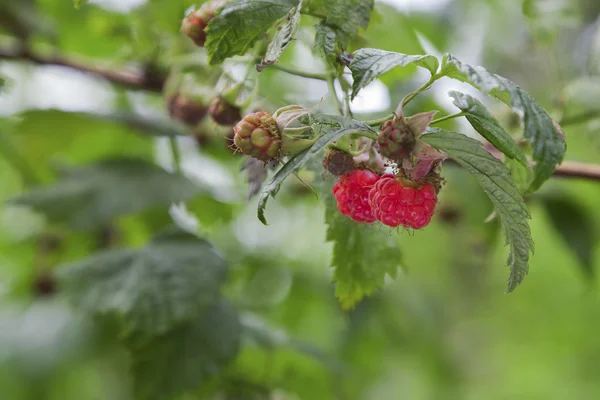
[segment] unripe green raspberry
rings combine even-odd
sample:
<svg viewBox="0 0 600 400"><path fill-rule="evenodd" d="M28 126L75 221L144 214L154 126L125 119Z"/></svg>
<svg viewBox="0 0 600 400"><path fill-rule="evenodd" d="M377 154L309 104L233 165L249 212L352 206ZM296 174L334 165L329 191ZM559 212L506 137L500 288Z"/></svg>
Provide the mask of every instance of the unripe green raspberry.
<svg viewBox="0 0 600 400"><path fill-rule="evenodd" d="M234 105L229 103L228 101L221 97L216 97L218 98L213 99L209 108L208 111L209 114L216 123L220 125L232 125L238 122L241 118L240 109Z"/></svg>
<svg viewBox="0 0 600 400"><path fill-rule="evenodd" d="M266 163L279 157L281 146L281 136L274 118L269 114L265 112L257 112L246 115L234 128L235 135L234 142L237 148L243 153L260 160Z"/></svg>
<svg viewBox="0 0 600 400"><path fill-rule="evenodd" d="M407 157L414 148L416 141L416 136L415 134L402 118L397 120L395 119L385 122L382 126L381 131L378 136L377 141L379 148L379 152L384 156L393 161L400 161Z"/></svg>

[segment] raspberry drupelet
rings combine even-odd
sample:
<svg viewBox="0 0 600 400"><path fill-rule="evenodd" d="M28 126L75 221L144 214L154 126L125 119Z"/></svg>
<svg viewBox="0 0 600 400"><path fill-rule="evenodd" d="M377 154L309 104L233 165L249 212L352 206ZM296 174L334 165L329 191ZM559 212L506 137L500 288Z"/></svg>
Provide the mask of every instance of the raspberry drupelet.
<svg viewBox="0 0 600 400"><path fill-rule="evenodd" d="M357 222L368 223L372 223L377 220L373 213L369 201L369 192L379 180L380 176L369 170L354 170L340 177L333 187L333 193L336 200L339 212Z"/></svg>
<svg viewBox="0 0 600 400"><path fill-rule="evenodd" d="M437 203L437 196L434 188L431 184L427 183L418 188L414 188L405 186L392 175L388 175L383 176L370 191L368 196L373 215L384 224L391 227L397 227L401 225L406 228L421 229L428 225L435 210Z"/></svg>

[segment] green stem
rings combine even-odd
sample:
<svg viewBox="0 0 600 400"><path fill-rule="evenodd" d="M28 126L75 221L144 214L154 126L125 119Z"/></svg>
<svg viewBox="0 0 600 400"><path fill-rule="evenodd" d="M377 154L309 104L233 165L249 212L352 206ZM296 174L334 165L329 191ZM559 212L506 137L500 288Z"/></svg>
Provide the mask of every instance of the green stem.
<svg viewBox="0 0 600 400"><path fill-rule="evenodd" d="M270 67L290 74L306 78L328 81L328 76L323 74L306 72L307 71L302 71L289 66L285 66L280 64L272 64Z"/></svg>
<svg viewBox="0 0 600 400"><path fill-rule="evenodd" d="M432 125L443 122L447 120L448 120L460 117L466 115L466 113L464 112L458 112L460 113L451 114L434 120L429 124Z"/></svg>
<svg viewBox="0 0 600 400"><path fill-rule="evenodd" d="M174 168L174 170L177 174L181 174L182 173L181 164L181 157L180 152L177 141L177 138L173 136L169 136L169 143L171 151Z"/></svg>
<svg viewBox="0 0 600 400"><path fill-rule="evenodd" d="M338 97L335 88L335 83L334 85L335 77L332 75L328 75L327 80L329 91L335 100L336 103L339 111L340 115L344 116L344 108L342 103Z"/></svg>
<svg viewBox="0 0 600 400"><path fill-rule="evenodd" d="M386 116L378 119L363 121L363 123L369 126L379 126L385 122L392 119L394 116L394 114L390 114Z"/></svg>
<svg viewBox="0 0 600 400"><path fill-rule="evenodd" d="M338 145L339 144L334 143L330 143L328 146L329 148L339 150L347 153L353 156L357 156L361 154L361 152L359 151L353 151Z"/></svg>
<svg viewBox="0 0 600 400"><path fill-rule="evenodd" d="M353 114L351 110L351 107L350 102L351 104L350 97L350 96L347 92L344 97L345 97L345 101L346 109L347 113L350 118L353 118Z"/></svg>
<svg viewBox="0 0 600 400"><path fill-rule="evenodd" d="M416 97L417 95L426 90L438 79L441 77L437 75L436 73L436 75L432 75L428 81L413 92L408 95L404 98L402 102L402 106L406 105Z"/></svg>
<svg viewBox="0 0 600 400"><path fill-rule="evenodd" d="M353 134L357 136L361 136L372 140L377 140L377 134L372 132L362 131L358 132Z"/></svg>
<svg viewBox="0 0 600 400"><path fill-rule="evenodd" d="M344 92L344 99L346 114L348 117L353 118L353 114L351 110L351 85L343 76L338 78L341 87Z"/></svg>
<svg viewBox="0 0 600 400"><path fill-rule="evenodd" d="M6 161L10 164L18 171L22 178L25 186L33 186L39 184L40 181L35 171L24 158L20 154L6 134L0 131L0 152L4 157Z"/></svg>

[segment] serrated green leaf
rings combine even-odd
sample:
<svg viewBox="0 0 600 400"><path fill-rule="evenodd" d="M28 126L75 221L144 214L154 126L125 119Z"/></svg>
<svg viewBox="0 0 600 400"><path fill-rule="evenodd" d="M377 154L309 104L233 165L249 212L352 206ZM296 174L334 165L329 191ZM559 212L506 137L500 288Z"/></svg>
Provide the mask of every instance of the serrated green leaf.
<svg viewBox="0 0 600 400"><path fill-rule="evenodd" d="M315 38L315 48L321 57L326 61L328 65L334 68L338 67L337 57L342 53L344 40L339 36L344 34L334 28L328 25L324 21L318 25L317 24Z"/></svg>
<svg viewBox="0 0 600 400"><path fill-rule="evenodd" d="M334 270L334 280L336 284L336 294L344 311L351 309L364 297L373 294L375 290L383 287L386 274L394 278L401 263L401 254L397 243L388 231L378 229L375 225L359 224L354 222L339 213L329 189L327 195L324 195L326 204L327 241L333 242L333 249L332 266Z"/></svg>
<svg viewBox="0 0 600 400"><path fill-rule="evenodd" d="M505 233L506 242L510 247L510 254L507 262L511 269L507 291L511 292L521 283L528 272L529 253L533 251L534 245L527 219L531 218L528 209L515 184L507 167L483 148L480 142L458 133L431 128L430 132L420 137L423 141L440 150L445 152L473 175L479 182L491 200L500 219Z"/></svg>
<svg viewBox="0 0 600 400"><path fill-rule="evenodd" d="M58 272L58 277L62 290L76 308L88 314L116 316L122 323L121 334L127 337L132 336L141 341L167 332L179 324L193 320L209 309L219 298L220 285L224 282L227 270L226 262L209 242L192 235L177 231L159 236L141 250L117 250L101 252L89 258L62 267Z"/></svg>
<svg viewBox="0 0 600 400"><path fill-rule="evenodd" d="M589 279L593 278L595 274L594 267L594 252L600 239L598 230L593 220L583 208L574 199L563 194L554 193L540 197L542 203L546 210L551 223L555 230L572 252L576 255L583 273Z"/></svg>
<svg viewBox="0 0 600 400"><path fill-rule="evenodd" d="M263 0L259 1L247 0L230 0L215 18L211 20L206 29L207 37L205 45L208 51L209 64L219 64L229 57L236 55L243 55L250 49L258 38L262 35L277 21L282 18L298 5L298 0Z"/></svg>
<svg viewBox="0 0 600 400"><path fill-rule="evenodd" d="M473 67L458 60L451 55L445 54L442 63L441 74L460 81L468 83L479 90L500 100L522 114L524 119L524 136L531 141L533 152L533 157L536 162L534 170L534 178L526 193L531 193L537 190L546 180L550 178L558 165L562 163L566 148L564 136L560 128L540 105L526 92L522 88L506 78L490 73L481 67Z"/></svg>
<svg viewBox="0 0 600 400"><path fill-rule="evenodd" d="M352 72L353 78L352 99L356 96L360 90L366 86L379 76L398 66L403 67L413 64L429 70L432 75L436 73L439 67L439 62L436 57L429 55L408 55L376 49L364 48L354 52L354 58L349 67Z"/></svg>
<svg viewBox="0 0 600 400"><path fill-rule="evenodd" d="M477 132L480 134L500 151L508 157L516 160L522 164L527 170L531 168L524 153L513 139L480 101L467 94L455 91L452 91L448 94L454 99L453 104L466 114L466 118Z"/></svg>
<svg viewBox="0 0 600 400"><path fill-rule="evenodd" d="M264 213L268 199L276 195L282 182L291 174L303 167L310 159L316 155L329 143L336 140L345 135L363 133L370 133L372 138L376 138L377 132L370 127L358 121L343 117L324 115L309 115L301 120L311 120L313 124L313 130L318 131L322 126L320 120L327 121L331 124L337 123L337 127L328 131L320 136L317 140L311 147L300 152L293 156L285 165L280 168L270 181L266 184L261 193L258 203L258 209L257 214L259 219L263 224L268 225Z"/></svg>
<svg viewBox="0 0 600 400"><path fill-rule="evenodd" d="M338 65L337 58L342 51L346 49L350 40L355 37L361 27L367 29L370 20L370 16L374 6L374 0L309 0L306 5L308 11L318 15L323 15L324 21L317 28L315 39L315 48L322 56L327 61L329 65L337 69Z"/></svg>
<svg viewBox="0 0 600 400"><path fill-rule="evenodd" d="M162 336L156 338L141 347L132 346L132 371L136 400L170 400L181 394L196 390L210 378L218 374L238 354L242 328L236 311L227 301L219 300L201 317L179 327Z"/></svg>
<svg viewBox="0 0 600 400"><path fill-rule="evenodd" d="M310 12L323 16L327 24L338 31L343 32L346 39L350 39L356 35L361 27L366 30L370 20L370 16L374 6L374 0L308 0L306 3L306 9Z"/></svg>
<svg viewBox="0 0 600 400"><path fill-rule="evenodd" d="M278 61L278 60L293 39L300 22L301 14L302 0L300 0L297 7L294 7L287 15L288 22L281 27L267 48L266 55L257 66L257 70L261 71L270 65Z"/></svg>
<svg viewBox="0 0 600 400"><path fill-rule="evenodd" d="M531 167L526 167L522 164L515 160L511 159L506 159L504 162L506 166L510 169L512 178L520 192L523 193L527 190L530 184L532 177L532 171Z"/></svg>
<svg viewBox="0 0 600 400"><path fill-rule="evenodd" d="M183 176L169 173L155 165L140 159L121 158L105 160L92 165L62 171L62 178L55 184L35 189L10 201L14 203L28 206L46 215L49 220L55 222L64 222L76 229L87 230L106 223L118 216L136 213L152 206L164 205L186 200L201 192L200 188L196 186Z"/></svg>

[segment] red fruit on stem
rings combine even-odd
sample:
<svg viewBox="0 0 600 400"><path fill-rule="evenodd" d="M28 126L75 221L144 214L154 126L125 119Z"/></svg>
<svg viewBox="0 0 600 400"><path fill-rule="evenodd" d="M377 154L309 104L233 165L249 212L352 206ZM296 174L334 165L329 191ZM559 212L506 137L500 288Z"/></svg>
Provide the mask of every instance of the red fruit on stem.
<svg viewBox="0 0 600 400"><path fill-rule="evenodd" d="M373 213L369 201L369 192L379 180L380 176L369 170L354 170L340 177L333 187L333 193L337 203L337 207L340 213L349 217L356 222L371 223L375 222L376 218Z"/></svg>
<svg viewBox="0 0 600 400"><path fill-rule="evenodd" d="M435 210L437 203L437 197L435 189L431 184L427 183L418 188L405 186L392 175L384 175L369 192L369 201L374 216L385 225L392 227L397 227L401 225L407 228L420 229L428 225Z"/></svg>

